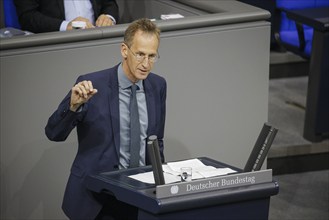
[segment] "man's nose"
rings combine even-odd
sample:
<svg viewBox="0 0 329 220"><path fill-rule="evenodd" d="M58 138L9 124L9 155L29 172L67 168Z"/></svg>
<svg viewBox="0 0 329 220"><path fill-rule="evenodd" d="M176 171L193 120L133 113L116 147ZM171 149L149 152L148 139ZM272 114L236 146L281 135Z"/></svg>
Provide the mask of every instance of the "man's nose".
<svg viewBox="0 0 329 220"><path fill-rule="evenodd" d="M149 66L150 65L150 61L148 56L145 56L145 57L142 62L143 66Z"/></svg>

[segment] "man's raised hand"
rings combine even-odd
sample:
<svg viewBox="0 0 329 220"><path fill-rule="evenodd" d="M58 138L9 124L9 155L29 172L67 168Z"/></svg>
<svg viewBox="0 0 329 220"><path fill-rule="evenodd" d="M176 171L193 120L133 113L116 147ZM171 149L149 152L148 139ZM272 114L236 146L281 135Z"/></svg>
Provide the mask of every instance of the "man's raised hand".
<svg viewBox="0 0 329 220"><path fill-rule="evenodd" d="M83 104L87 102L91 97L97 93L97 89L94 89L91 81L84 80L76 84L71 90L70 110L76 112L79 107Z"/></svg>

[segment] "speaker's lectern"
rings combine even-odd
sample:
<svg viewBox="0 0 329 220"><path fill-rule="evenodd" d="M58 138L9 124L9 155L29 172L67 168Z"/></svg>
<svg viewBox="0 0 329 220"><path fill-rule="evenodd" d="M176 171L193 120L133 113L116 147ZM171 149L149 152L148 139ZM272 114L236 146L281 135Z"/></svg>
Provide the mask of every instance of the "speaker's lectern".
<svg viewBox="0 0 329 220"><path fill-rule="evenodd" d="M279 189L278 183L272 179L272 170L263 170L252 172L243 172L239 169L223 163L205 157L197 158L205 164L219 168L228 167L237 171L237 173L228 175L196 180L191 182L166 184L157 186L141 182L127 176L140 173L153 171L151 166L97 174L88 176L85 181L87 187L92 191L112 194L119 200L129 204L135 206L139 209L138 218L143 220L164 219L168 220L201 219L233 219L268 219L270 197L277 194Z"/></svg>

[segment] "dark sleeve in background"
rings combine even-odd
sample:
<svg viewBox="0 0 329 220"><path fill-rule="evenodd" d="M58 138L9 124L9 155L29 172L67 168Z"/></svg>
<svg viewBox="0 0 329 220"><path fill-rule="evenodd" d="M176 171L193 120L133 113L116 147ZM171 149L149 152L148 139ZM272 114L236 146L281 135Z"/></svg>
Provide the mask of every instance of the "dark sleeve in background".
<svg viewBox="0 0 329 220"><path fill-rule="evenodd" d="M58 31L62 22L65 18L64 7L63 3L59 1L55 0L14 0L15 5L18 17L22 30L26 30L35 33Z"/></svg>
<svg viewBox="0 0 329 220"><path fill-rule="evenodd" d="M102 14L106 14L110 15L115 18L115 19L118 23L119 15L119 11L117 3L115 0L93 0L92 3L94 8L95 14L95 20L97 20L98 16Z"/></svg>
<svg viewBox="0 0 329 220"><path fill-rule="evenodd" d="M1 0L0 3L0 28L4 28L5 26L5 22L4 11L3 0Z"/></svg>

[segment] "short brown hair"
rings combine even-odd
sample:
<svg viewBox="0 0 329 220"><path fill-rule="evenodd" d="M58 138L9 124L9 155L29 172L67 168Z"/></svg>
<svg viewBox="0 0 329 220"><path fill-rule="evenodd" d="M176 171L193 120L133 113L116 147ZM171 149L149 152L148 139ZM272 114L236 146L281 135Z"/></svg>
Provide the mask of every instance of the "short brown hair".
<svg viewBox="0 0 329 220"><path fill-rule="evenodd" d="M154 23L150 20L146 18L143 18L136 20L128 26L128 27L125 32L124 37L124 43L128 45L129 47L131 46L135 35L137 31L141 31L150 34L155 34L159 42L160 40L160 30L156 25L155 23Z"/></svg>

